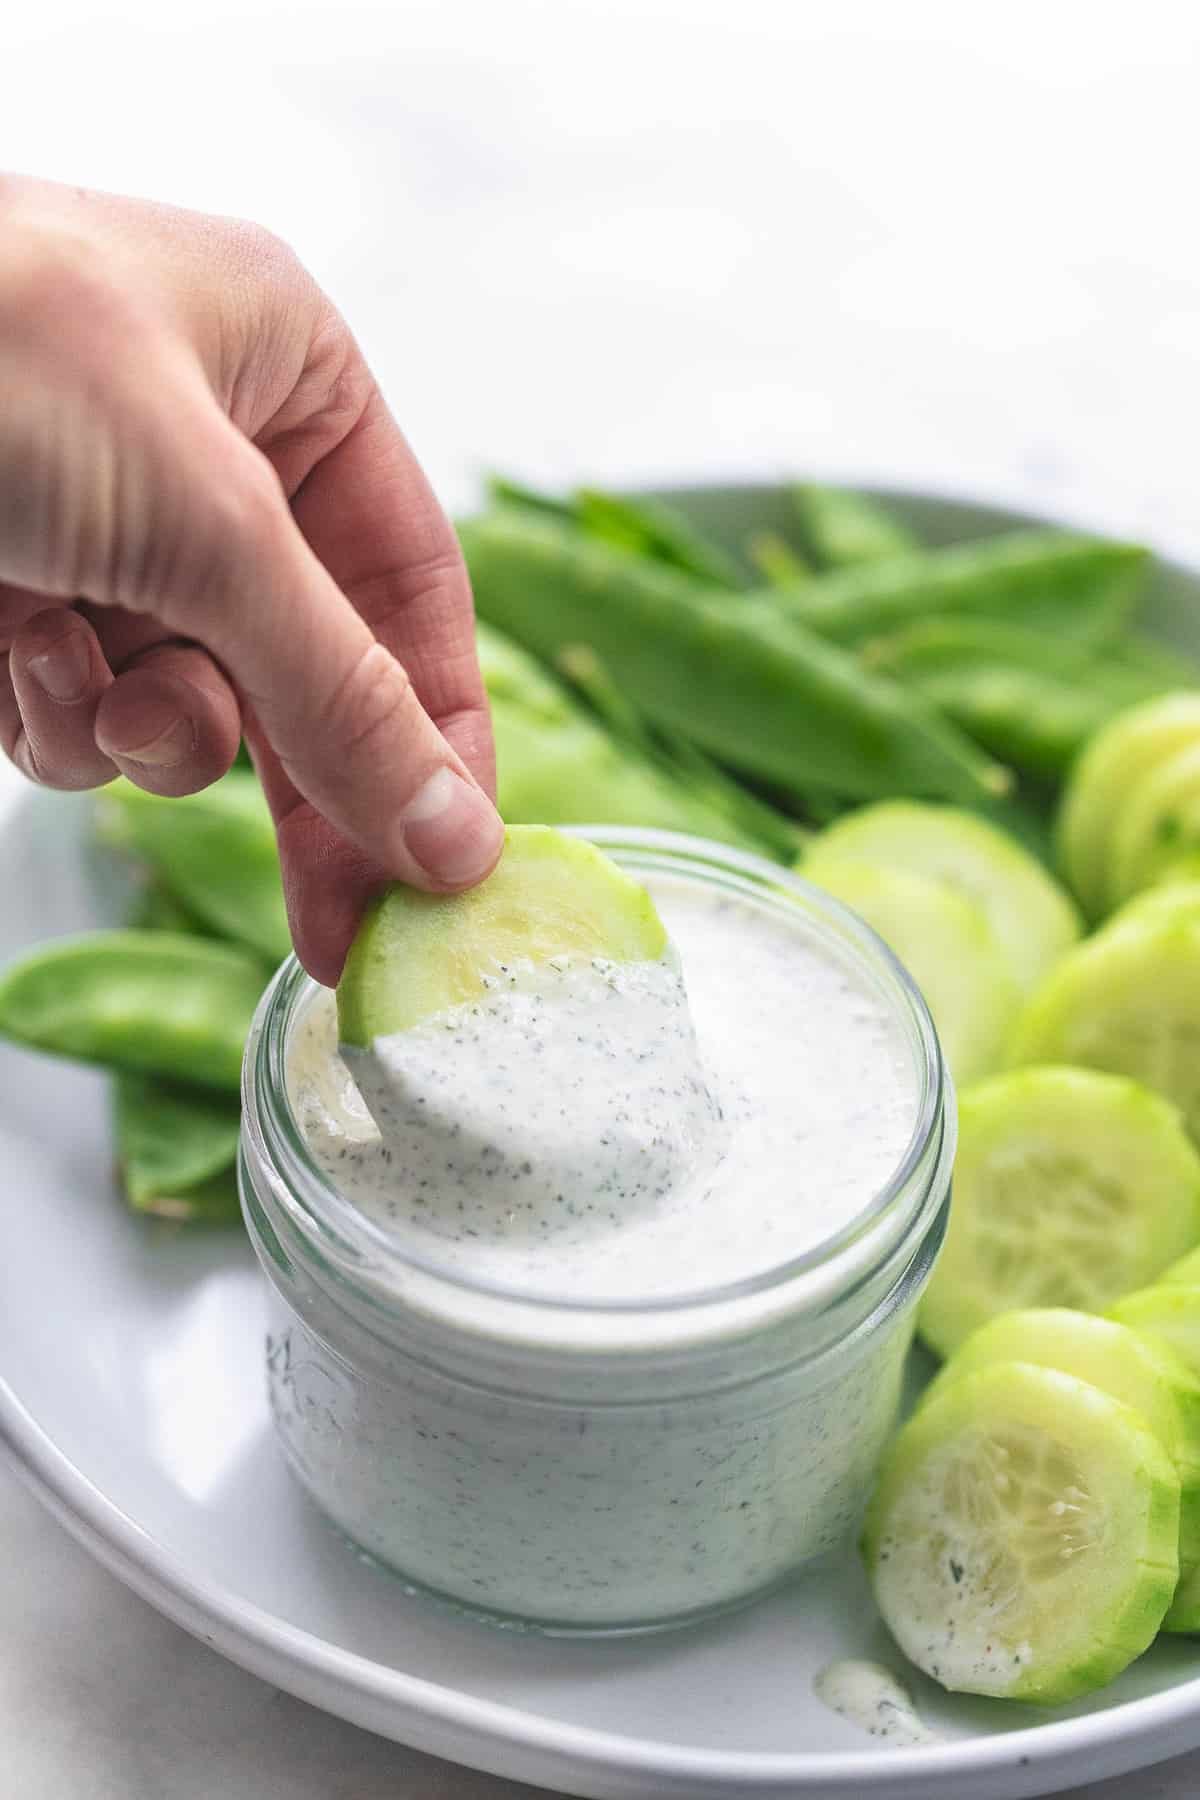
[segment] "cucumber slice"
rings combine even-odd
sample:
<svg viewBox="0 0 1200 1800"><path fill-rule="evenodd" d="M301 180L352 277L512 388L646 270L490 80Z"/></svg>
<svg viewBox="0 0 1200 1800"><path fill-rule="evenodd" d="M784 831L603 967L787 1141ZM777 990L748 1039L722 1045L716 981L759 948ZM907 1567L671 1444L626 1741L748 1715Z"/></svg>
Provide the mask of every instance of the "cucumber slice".
<svg viewBox="0 0 1200 1800"><path fill-rule="evenodd" d="M1178 885L1200 888L1200 851L1192 850L1168 861L1156 876L1151 891L1158 891Z"/></svg>
<svg viewBox="0 0 1200 1800"><path fill-rule="evenodd" d="M1200 880L1195 872L1190 872L1186 864L1171 866L1155 885L1136 895L1111 916L1102 929L1105 937L1128 923L1193 916L1200 917Z"/></svg>
<svg viewBox="0 0 1200 1800"><path fill-rule="evenodd" d="M1110 1320L1125 1324L1145 1343L1149 1344L1200 1379L1200 1250L1171 1265L1155 1285L1123 1297L1110 1310ZM1187 1634L1200 1632L1200 1570L1186 1559L1197 1527L1194 1498L1187 1492L1188 1480L1181 1472L1181 1530L1180 1549L1181 1581L1163 1626L1164 1631Z"/></svg>
<svg viewBox="0 0 1200 1800"><path fill-rule="evenodd" d="M1200 913L1178 900L1172 903L1167 890L1137 902L1102 931L1067 954L1041 985L1018 1020L1010 1044L1009 1063L1067 1063L1124 1074L1156 1090L1177 1105L1194 1139L1200 1140Z"/></svg>
<svg viewBox="0 0 1200 1800"><path fill-rule="evenodd" d="M1015 1310L995 1318L968 1337L924 1394L921 1404L927 1404L952 1382L994 1364L1017 1361L1054 1369L1085 1381L1136 1411L1155 1433L1174 1464L1181 1483L1179 1563L1182 1574L1189 1575L1200 1563L1200 1383L1185 1363L1163 1343L1114 1320L1064 1308Z"/></svg>
<svg viewBox="0 0 1200 1800"><path fill-rule="evenodd" d="M428 1017L481 996L491 973L515 961L543 962L560 955L603 958L616 962L657 961L667 949L667 935L647 891L594 846L546 826L510 826L501 860L486 882L466 893L439 897L396 885L388 889L370 906L351 948L337 992L340 1041L365 1049L377 1038L407 1029Z"/></svg>
<svg viewBox="0 0 1200 1800"><path fill-rule="evenodd" d="M1172 1266L1155 1285L1124 1296L1109 1311L1109 1317L1127 1325L1145 1339L1168 1350L1200 1378L1200 1251ZM1163 1625L1164 1631L1187 1634L1200 1632L1200 1570L1184 1574ZM1183 1281L1190 1262L1192 1286Z"/></svg>
<svg viewBox="0 0 1200 1800"><path fill-rule="evenodd" d="M1111 828L1108 864L1108 897L1115 905L1162 880L1171 867L1200 848L1200 736L1197 740L1158 763L1127 797Z"/></svg>
<svg viewBox="0 0 1200 1800"><path fill-rule="evenodd" d="M1161 1628L1165 1633L1190 1635L1200 1633L1200 1570L1194 1570L1189 1574L1181 1576L1172 1604L1165 1617Z"/></svg>
<svg viewBox="0 0 1200 1800"><path fill-rule="evenodd" d="M1154 1282L1154 1284L1124 1295L1108 1309L1108 1317L1164 1344L1200 1379L1200 1284Z"/></svg>
<svg viewBox="0 0 1200 1800"><path fill-rule="evenodd" d="M1046 1703L1064 1702L1105 1685L1150 1644L1171 1602L1178 1576L1179 1480L1165 1450L1139 1414L1088 1383L1054 1370L1006 1362L962 1377L919 1410L890 1445L867 1516L862 1546L880 1611L903 1652L949 1690Z"/></svg>
<svg viewBox="0 0 1200 1800"><path fill-rule="evenodd" d="M1148 1282L1200 1238L1200 1162L1173 1107L1135 1082L1082 1069L1043 1066L1015 1071L980 1084L960 1097L958 1150L954 1174L954 1198L946 1240L920 1306L918 1327L924 1342L945 1358L994 1315L1019 1307L1071 1307L1099 1313L1120 1295Z"/></svg>
<svg viewBox="0 0 1200 1800"><path fill-rule="evenodd" d="M926 999L948 1064L958 1082L973 1080L996 1066L1020 1004L1020 993L1006 953L980 907L944 883L898 869L881 867L862 860L817 854L802 863L803 876L859 913L908 969Z"/></svg>
<svg viewBox="0 0 1200 1800"><path fill-rule="evenodd" d="M1020 986L1028 993L1051 966L1082 934L1082 922L1074 902L1033 857L998 827L958 808L900 800L857 809L827 828L812 847L816 854L859 859L946 883L980 906L1008 955Z"/></svg>
<svg viewBox="0 0 1200 1800"><path fill-rule="evenodd" d="M1156 698L1122 713L1093 739L1072 770L1060 812L1057 831L1060 866L1069 884L1091 918L1100 918L1111 904L1108 891L1109 850L1113 823L1128 797L1137 790L1150 771L1176 751L1200 741L1200 692L1185 691Z"/></svg>
<svg viewBox="0 0 1200 1800"><path fill-rule="evenodd" d="M1189 1252L1162 1272L1157 1279L1157 1283L1172 1286L1200 1286L1200 1247Z"/></svg>

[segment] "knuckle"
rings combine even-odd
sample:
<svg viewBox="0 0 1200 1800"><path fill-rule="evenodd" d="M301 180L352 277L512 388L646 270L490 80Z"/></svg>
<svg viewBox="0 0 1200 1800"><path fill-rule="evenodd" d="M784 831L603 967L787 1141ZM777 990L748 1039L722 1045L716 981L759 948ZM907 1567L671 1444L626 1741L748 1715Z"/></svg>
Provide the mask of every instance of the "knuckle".
<svg viewBox="0 0 1200 1800"><path fill-rule="evenodd" d="M205 513L205 536L219 556L229 552L240 557L248 550L270 546L288 515L285 498L279 480L267 459L247 441L235 438L225 477L213 483L210 478Z"/></svg>
<svg viewBox="0 0 1200 1800"><path fill-rule="evenodd" d="M83 234L33 222L5 241L0 256L0 317L8 329L70 343L79 341L78 324L86 320L92 334L102 327L120 327L126 323L127 305L121 288L99 246Z"/></svg>
<svg viewBox="0 0 1200 1800"><path fill-rule="evenodd" d="M270 281L307 279L300 259L287 242L268 228L252 220L232 219L225 222L225 241L230 262L241 272L260 281Z"/></svg>
<svg viewBox="0 0 1200 1800"><path fill-rule="evenodd" d="M344 319L332 304L322 299L320 319L313 332L299 384L307 410L316 417L326 435L340 441L362 419L378 392L373 378Z"/></svg>
<svg viewBox="0 0 1200 1800"><path fill-rule="evenodd" d="M329 732L346 762L359 762L384 735L396 729L398 718L413 707L414 699L411 680L406 670L378 641L368 646L335 688L327 709Z"/></svg>

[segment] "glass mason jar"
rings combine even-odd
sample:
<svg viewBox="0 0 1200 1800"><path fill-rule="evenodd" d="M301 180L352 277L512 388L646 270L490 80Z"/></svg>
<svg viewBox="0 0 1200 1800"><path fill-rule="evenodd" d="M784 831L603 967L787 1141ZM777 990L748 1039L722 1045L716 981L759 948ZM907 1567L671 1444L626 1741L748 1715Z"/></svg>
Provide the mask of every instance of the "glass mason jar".
<svg viewBox="0 0 1200 1800"><path fill-rule="evenodd" d="M582 832L651 884L657 872L776 912L855 966L907 1034L919 1085L916 1126L894 1176L840 1229L806 1253L749 1280L668 1301L606 1304L537 1298L472 1280L411 1252L343 1198L310 1156L288 1099L288 1049L297 1023L320 992L292 959L265 993L246 1051L240 1176L247 1226L269 1285L268 1383L274 1426L295 1475L346 1537L419 1588L495 1621L571 1633L640 1631L686 1622L747 1601L838 1544L855 1525L896 1410L917 1300L944 1234L955 1133L952 1092L928 1013L910 979L878 939L845 909L775 865L717 845L660 832L592 828Z"/></svg>

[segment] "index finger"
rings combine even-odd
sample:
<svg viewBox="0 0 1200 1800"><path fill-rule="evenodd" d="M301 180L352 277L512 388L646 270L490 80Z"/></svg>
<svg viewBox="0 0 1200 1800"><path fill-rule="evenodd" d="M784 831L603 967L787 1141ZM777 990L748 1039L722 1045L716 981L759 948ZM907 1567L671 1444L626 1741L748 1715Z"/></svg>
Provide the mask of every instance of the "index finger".
<svg viewBox="0 0 1200 1800"><path fill-rule="evenodd" d="M292 498L292 512L309 545L374 633L406 669L419 701L491 798L495 796L495 762L490 715L475 644L473 603L468 575L456 535L413 452L378 391L372 388L358 424L310 471Z"/></svg>
<svg viewBox="0 0 1200 1800"><path fill-rule="evenodd" d="M310 548L381 645L403 666L424 712L491 799L495 792L495 769L490 716L476 652L470 585L457 540L404 436L373 387L366 386L366 398L351 427L305 474L292 495L292 514ZM342 834L301 795L251 712L246 726L262 781L276 821L291 925L299 957L318 979L335 982L367 898L383 883L400 873ZM276 447L268 437L261 445L286 483L294 474L286 446ZM364 365L357 364L358 379L370 383Z"/></svg>

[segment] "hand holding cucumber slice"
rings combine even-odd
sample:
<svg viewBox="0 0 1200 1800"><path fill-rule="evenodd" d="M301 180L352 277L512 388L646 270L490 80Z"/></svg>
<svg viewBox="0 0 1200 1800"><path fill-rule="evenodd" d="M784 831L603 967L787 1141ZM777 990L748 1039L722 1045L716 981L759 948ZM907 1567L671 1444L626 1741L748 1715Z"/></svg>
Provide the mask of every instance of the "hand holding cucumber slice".
<svg viewBox="0 0 1200 1800"><path fill-rule="evenodd" d="M955 1380L916 1413L888 1450L864 1528L863 1551L880 1611L905 1655L949 1690L1057 1704L1103 1686L1149 1646L1171 1603L1178 1577L1179 1479L1164 1448L1139 1414L1088 1383L1047 1368L1009 1361Z"/></svg>
<svg viewBox="0 0 1200 1800"><path fill-rule="evenodd" d="M1135 1082L1078 1068L1034 1067L996 1077L961 1095L954 1199L946 1242L920 1306L919 1333L935 1352L948 1357L970 1333L995 1315L1017 1307L1068 1307L1101 1312L1123 1293L1151 1280L1200 1239L1200 1163L1174 1107Z"/></svg>
<svg viewBox="0 0 1200 1800"><path fill-rule="evenodd" d="M438 897L400 886L387 889L370 907L352 946L337 991L340 1041L364 1049L377 1038L408 1029L429 1017L481 996L489 978L513 962L543 963L562 955L623 961L658 961L667 949L667 936L648 892L593 845L545 826L510 826L500 863L483 884L465 893Z"/></svg>

